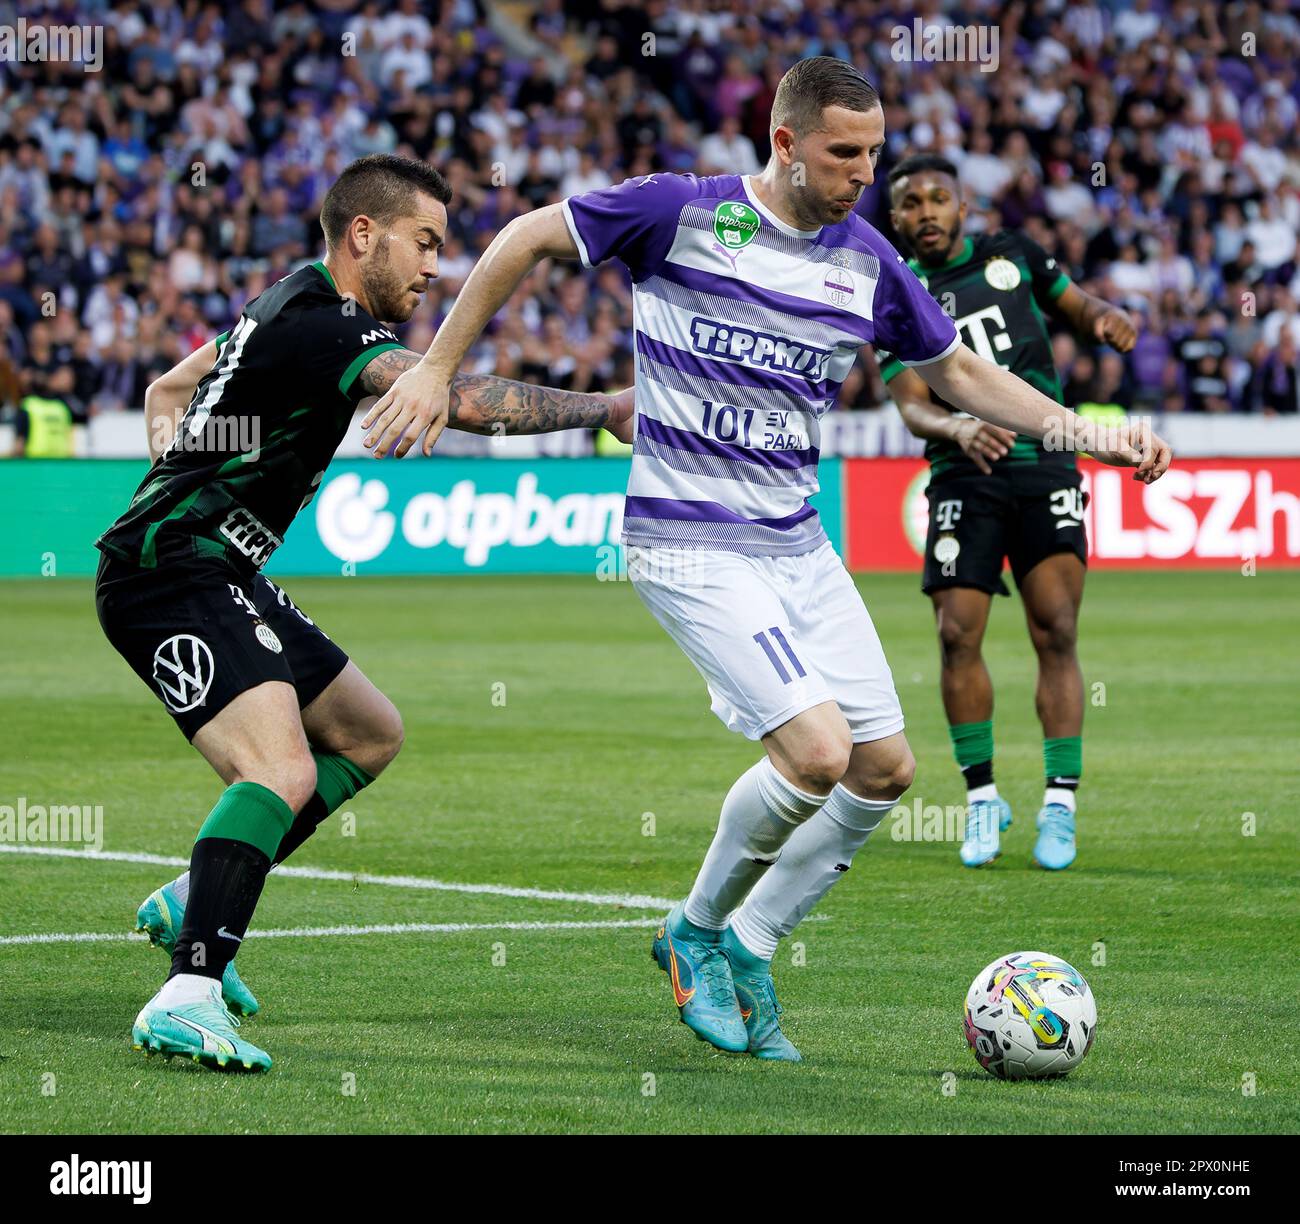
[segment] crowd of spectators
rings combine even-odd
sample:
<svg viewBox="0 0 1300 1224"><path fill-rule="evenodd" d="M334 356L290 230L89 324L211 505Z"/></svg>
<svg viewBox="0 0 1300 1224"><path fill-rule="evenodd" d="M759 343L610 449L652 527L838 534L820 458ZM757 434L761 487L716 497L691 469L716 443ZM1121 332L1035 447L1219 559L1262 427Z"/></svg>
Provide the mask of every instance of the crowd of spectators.
<svg viewBox="0 0 1300 1224"><path fill-rule="evenodd" d="M912 151L940 150L958 163L969 205L968 232L1016 226L1053 252L1072 278L1137 314L1142 338L1127 357L1060 334L1054 343L1068 399L1166 411L1296 413L1300 303L1300 20L1289 0L1225 4L1183 0L1020 0L1016 3L860 0L552 0L503 6L527 37L502 39L479 0L319 0L150 3L139 0L24 0L25 20L103 27L102 65L0 61L0 406L34 395L66 401L74 417L141 406L147 382L233 321L248 298L322 251L318 205L337 171L366 152L399 151L442 167L455 191L440 278L403 338L422 350L481 252L508 219L533 207L651 171L758 171L768 158L768 118L776 83L796 58L825 53L853 61L879 88L886 112L888 149L859 211L892 237L883 185L891 164ZM478 369L554 384L602 390L631 380L631 299L625 273L611 264L594 274L540 266L470 357ZM915 23L996 27L998 57L990 64L909 59L896 32ZM840 407L870 407L888 399L869 358L845 382ZM14 24L18 10L0 2L0 22Z"/></svg>

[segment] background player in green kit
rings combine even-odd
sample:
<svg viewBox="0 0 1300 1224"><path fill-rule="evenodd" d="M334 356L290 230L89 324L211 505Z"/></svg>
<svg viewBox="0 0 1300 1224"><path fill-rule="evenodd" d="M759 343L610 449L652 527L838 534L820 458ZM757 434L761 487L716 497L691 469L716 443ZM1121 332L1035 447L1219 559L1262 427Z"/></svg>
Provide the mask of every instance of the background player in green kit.
<svg viewBox="0 0 1300 1224"><path fill-rule="evenodd" d="M1076 858L1076 798L1082 766L1083 680L1076 653L1077 623L1085 576L1084 498L1073 450L1051 448L952 410L935 399L917 374L882 352L879 367L911 432L928 440L930 517L922 586L934 604L941 649L941 689L956 758L967 782L969 810L961 862L978 867L999 856L999 833L1011 823L1011 808L998 794L993 777L992 684L980 650L993 594L1009 594L1001 576L1004 558L1010 562L1039 662L1036 707L1043 730L1046 783L1033 858L1045 869L1066 869ZM1063 403L1044 313L1064 319L1080 337L1128 352L1137 334L1127 313L1077 288L1043 249L1022 235L1005 230L964 237L965 207L954 164L937 155L918 155L901 161L889 175L893 225L915 253L909 265L954 320L966 345Z"/></svg>
<svg viewBox="0 0 1300 1224"><path fill-rule="evenodd" d="M309 503L362 398L383 394L421 355L405 350L387 324L409 320L436 271L451 192L443 177L422 162L376 154L348 166L326 195L321 214L327 257L286 276L248 304L231 331L197 351L150 387L145 402L155 462L125 513L96 542L103 554L96 585L97 609L108 639L163 702L178 726L228 785L195 840L188 873L157 890L139 909L138 924L172 954L172 974L135 1020L132 1038L137 1049L186 1055L215 1068L269 1069L270 1056L237 1033L234 1012L252 1014L258 1005L232 968L269 870L311 835L318 823L375 778L395 756L404 737L397 709L320 629L260 572L299 511ZM590 395L540 388L486 375L458 378L449 425L474 432L533 432L631 423L631 393ZM175 435L159 457L159 422Z"/></svg>

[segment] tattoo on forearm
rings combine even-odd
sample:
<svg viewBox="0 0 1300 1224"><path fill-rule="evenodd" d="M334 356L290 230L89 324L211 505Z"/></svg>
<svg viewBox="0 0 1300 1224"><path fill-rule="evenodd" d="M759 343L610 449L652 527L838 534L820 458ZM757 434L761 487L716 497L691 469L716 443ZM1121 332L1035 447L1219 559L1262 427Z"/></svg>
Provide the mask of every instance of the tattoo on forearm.
<svg viewBox="0 0 1300 1224"><path fill-rule="evenodd" d="M608 422L612 400L603 395L575 392L536 386L491 375L458 375L453 378L449 400L448 426L472 432L485 433L528 434L575 428L600 428Z"/></svg>
<svg viewBox="0 0 1300 1224"><path fill-rule="evenodd" d="M572 428L599 428L608 423L612 402L606 395L567 391L528 384L491 375L455 375L450 388L447 426L481 434L521 434L547 432ZM420 362L422 355L402 347L378 354L363 369L360 381L368 394L383 396L403 373Z"/></svg>
<svg viewBox="0 0 1300 1224"><path fill-rule="evenodd" d="M399 348L382 352L371 360L364 368L361 375L361 381L367 392L379 396L384 395L402 373L419 363L421 355L409 349Z"/></svg>

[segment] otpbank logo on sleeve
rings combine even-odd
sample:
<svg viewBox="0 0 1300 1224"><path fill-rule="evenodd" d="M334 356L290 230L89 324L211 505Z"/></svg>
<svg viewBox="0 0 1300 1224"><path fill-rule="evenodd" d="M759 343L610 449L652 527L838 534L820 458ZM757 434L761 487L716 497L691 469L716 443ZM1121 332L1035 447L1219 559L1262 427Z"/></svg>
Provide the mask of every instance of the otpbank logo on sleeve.
<svg viewBox="0 0 1300 1224"><path fill-rule="evenodd" d="M739 249L749 244L757 236L761 223L758 214L747 204L732 201L720 203L714 209L714 236L726 249Z"/></svg>

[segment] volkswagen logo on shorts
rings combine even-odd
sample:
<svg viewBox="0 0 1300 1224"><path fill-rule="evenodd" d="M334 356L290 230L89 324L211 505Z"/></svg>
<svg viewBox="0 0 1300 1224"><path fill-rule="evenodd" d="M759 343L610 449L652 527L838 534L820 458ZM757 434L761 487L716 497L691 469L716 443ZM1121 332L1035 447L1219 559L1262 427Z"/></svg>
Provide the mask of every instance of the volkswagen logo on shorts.
<svg viewBox="0 0 1300 1224"><path fill-rule="evenodd" d="M187 712L202 704L209 690L215 671L213 656L207 644L193 635L183 634L173 636L162 643L155 652L153 662L153 677L161 692L165 704L174 714Z"/></svg>

